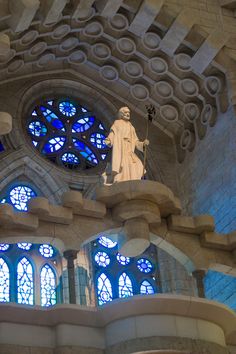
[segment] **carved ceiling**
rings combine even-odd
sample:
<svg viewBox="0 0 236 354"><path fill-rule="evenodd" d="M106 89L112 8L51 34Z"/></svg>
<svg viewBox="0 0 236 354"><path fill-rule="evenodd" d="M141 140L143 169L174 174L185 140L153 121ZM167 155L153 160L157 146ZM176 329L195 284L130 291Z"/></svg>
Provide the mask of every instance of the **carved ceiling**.
<svg viewBox="0 0 236 354"><path fill-rule="evenodd" d="M198 140L204 138L208 126L214 126L217 118L217 112L226 112L229 103L235 103L236 72L234 61L236 57L236 47L234 40L236 36L235 1L220 0L222 7L213 0L198 1L146 0L37 0L1 0L0 5L0 76L1 84L21 78L37 75L44 73L71 72L77 77L81 76L101 92L108 92L121 102L130 105L132 109L144 114L146 104L152 104L157 108L156 124L176 140L179 161L183 160L186 151L192 151Z"/></svg>

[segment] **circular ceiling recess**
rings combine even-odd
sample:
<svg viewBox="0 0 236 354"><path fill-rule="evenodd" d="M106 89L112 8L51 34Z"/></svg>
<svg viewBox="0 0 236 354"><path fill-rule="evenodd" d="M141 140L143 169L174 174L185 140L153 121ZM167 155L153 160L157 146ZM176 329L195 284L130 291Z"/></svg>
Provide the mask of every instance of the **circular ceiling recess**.
<svg viewBox="0 0 236 354"><path fill-rule="evenodd" d="M36 103L30 111L26 121L27 132L31 145L39 153L45 158L58 165L67 169L82 171L97 168L102 166L104 169L109 151L108 147L104 141L107 135L107 131L103 123L97 119L93 113L87 107L83 106L76 99L65 97L57 98L53 97L48 98Z"/></svg>

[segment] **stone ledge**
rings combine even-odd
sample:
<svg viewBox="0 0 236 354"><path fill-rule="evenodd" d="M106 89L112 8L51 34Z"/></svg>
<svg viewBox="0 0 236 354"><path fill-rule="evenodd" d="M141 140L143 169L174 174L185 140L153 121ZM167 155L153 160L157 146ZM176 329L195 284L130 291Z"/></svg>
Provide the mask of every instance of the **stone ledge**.
<svg viewBox="0 0 236 354"><path fill-rule="evenodd" d="M12 205L8 204L0 204L0 225L5 228L17 229L34 230L38 228L38 217L30 214L28 213L22 212L14 213Z"/></svg>
<svg viewBox="0 0 236 354"><path fill-rule="evenodd" d="M236 235L235 233L231 233L226 235L219 234L212 232L203 232L200 239L203 246L206 247L218 249L223 249L229 251L233 251L236 247Z"/></svg>
<svg viewBox="0 0 236 354"><path fill-rule="evenodd" d="M168 219L168 227L170 230L187 233L192 233L200 235L204 232L210 232L214 231L215 228L214 219L212 216L208 215L203 215L195 216L195 217L171 215Z"/></svg>

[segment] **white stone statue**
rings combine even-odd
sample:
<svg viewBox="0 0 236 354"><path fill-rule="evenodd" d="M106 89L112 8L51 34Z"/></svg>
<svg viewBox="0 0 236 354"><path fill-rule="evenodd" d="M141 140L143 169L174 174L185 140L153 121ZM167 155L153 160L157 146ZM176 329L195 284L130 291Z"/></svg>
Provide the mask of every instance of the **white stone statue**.
<svg viewBox="0 0 236 354"><path fill-rule="evenodd" d="M149 142L146 138L143 142L139 141L134 128L130 121L130 109L127 107L121 107L118 112L118 118L113 124L111 128L108 136L105 140L105 142L108 146L112 147L112 160L111 165L110 182L109 180L108 171L105 177L105 183L111 183L124 181L131 180L140 180L145 172L143 165L141 161L135 153L135 148L143 152L145 146L149 145Z"/></svg>

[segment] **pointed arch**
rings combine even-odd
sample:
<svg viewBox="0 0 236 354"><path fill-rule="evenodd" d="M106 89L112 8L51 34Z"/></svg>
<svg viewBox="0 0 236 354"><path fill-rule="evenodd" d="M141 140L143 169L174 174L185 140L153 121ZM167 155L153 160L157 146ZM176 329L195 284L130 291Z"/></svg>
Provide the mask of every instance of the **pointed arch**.
<svg viewBox="0 0 236 354"><path fill-rule="evenodd" d="M146 280L143 280L140 286L140 294L147 295L156 293L155 292L154 287L152 285L149 281L145 279Z"/></svg>
<svg viewBox="0 0 236 354"><path fill-rule="evenodd" d="M1 257L0 260L0 302L9 302L10 300L10 273L9 268L5 260Z"/></svg>
<svg viewBox="0 0 236 354"><path fill-rule="evenodd" d="M34 278L33 267L30 261L25 257L23 257L18 261L17 266L17 302L23 304L33 305L34 303Z"/></svg>
<svg viewBox="0 0 236 354"><path fill-rule="evenodd" d="M119 294L119 298L123 298L131 296L133 296L133 287L132 282L129 276L124 272L120 275L118 282Z"/></svg>
<svg viewBox="0 0 236 354"><path fill-rule="evenodd" d="M41 305L46 307L54 305L57 303L56 283L57 283L56 279L56 275L54 271L50 265L49 264L45 264L42 268L40 274L40 279Z"/></svg>
<svg viewBox="0 0 236 354"><path fill-rule="evenodd" d="M111 282L105 273L101 273L97 280L97 288L98 304L101 305L113 300L113 292Z"/></svg>

